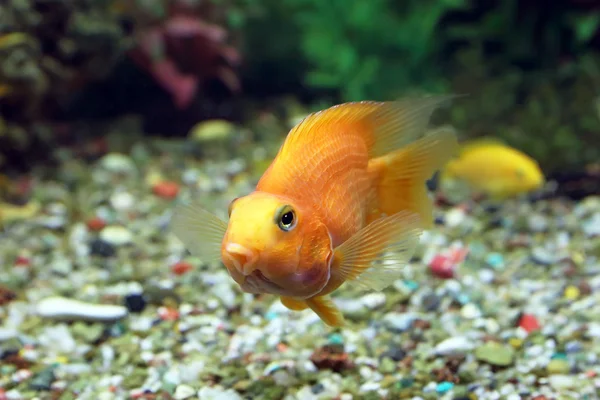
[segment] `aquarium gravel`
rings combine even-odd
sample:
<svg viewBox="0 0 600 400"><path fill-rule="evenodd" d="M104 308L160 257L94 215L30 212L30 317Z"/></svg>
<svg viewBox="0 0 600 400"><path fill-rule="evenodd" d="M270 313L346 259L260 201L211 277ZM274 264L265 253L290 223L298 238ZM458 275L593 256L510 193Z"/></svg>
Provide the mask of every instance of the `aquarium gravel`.
<svg viewBox="0 0 600 400"><path fill-rule="evenodd" d="M188 254L167 228L174 205L200 195L207 207L224 217L230 200L250 191L276 151L278 142L264 148L245 142L226 152L216 149L210 158L193 155L184 141L158 153L147 143L140 143L128 154L110 153L89 165L67 156L57 174L37 178L28 213L5 215L0 241L0 399L220 399L341 399L598 399L600 389L600 197L591 197L577 203L566 200L511 200L495 205L467 201L452 205L438 198L435 228L423 234L421 244L402 278L382 292L360 293L347 283L334 297L349 322L343 329L330 329L312 311L292 312L283 307L275 296L243 294L222 265L206 265Z"/></svg>

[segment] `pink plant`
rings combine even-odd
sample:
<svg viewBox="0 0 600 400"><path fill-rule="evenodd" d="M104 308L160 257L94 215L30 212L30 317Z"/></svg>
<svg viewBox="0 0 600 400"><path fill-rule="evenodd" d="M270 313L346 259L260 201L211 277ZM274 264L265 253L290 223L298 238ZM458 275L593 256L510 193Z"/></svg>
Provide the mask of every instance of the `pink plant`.
<svg viewBox="0 0 600 400"><path fill-rule="evenodd" d="M190 104L203 83L211 79L219 79L233 92L239 92L240 84L234 69L239 64L240 58L239 54L234 48L226 45L227 33L222 27L204 21L188 9L179 7L170 9L170 16L159 24L143 28L138 33L138 46L131 51L130 56L140 67L146 70L156 79L157 83L170 93L177 107L184 108Z"/></svg>

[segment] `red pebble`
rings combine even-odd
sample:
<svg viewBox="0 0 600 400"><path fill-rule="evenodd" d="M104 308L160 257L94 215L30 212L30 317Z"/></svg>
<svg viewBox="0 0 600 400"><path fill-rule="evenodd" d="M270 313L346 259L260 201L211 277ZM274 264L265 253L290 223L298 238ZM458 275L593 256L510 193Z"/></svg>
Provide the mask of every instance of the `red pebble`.
<svg viewBox="0 0 600 400"><path fill-rule="evenodd" d="M540 325L537 319L534 315L530 314L523 314L520 319L519 322L519 326L523 329L529 333L540 329Z"/></svg>
<svg viewBox="0 0 600 400"><path fill-rule="evenodd" d="M174 274L178 275L182 275L188 272L193 269L193 265L187 262L181 261L172 265L171 270Z"/></svg>
<svg viewBox="0 0 600 400"><path fill-rule="evenodd" d="M159 317L163 320L166 321L174 321L178 319L179 318L179 314L178 310L173 308L167 307L160 307L158 310Z"/></svg>
<svg viewBox="0 0 600 400"><path fill-rule="evenodd" d="M18 256L15 261L14 266L17 267L28 267L30 264L30 259L24 256Z"/></svg>
<svg viewBox="0 0 600 400"><path fill-rule="evenodd" d="M0 388L0 400L8 400L8 396L6 396L6 391L2 388Z"/></svg>
<svg viewBox="0 0 600 400"><path fill-rule="evenodd" d="M153 186L153 193L158 196L162 198L168 199L172 199L176 198L179 192L180 188L178 184L174 182L170 181L163 181Z"/></svg>
<svg viewBox="0 0 600 400"><path fill-rule="evenodd" d="M593 378L597 376L597 375L596 371L592 370L588 370L587 372L586 370L585 376L588 378Z"/></svg>
<svg viewBox="0 0 600 400"><path fill-rule="evenodd" d="M454 276L455 268L456 264L452 260L446 256L440 254L435 256L429 265L431 271L435 276L446 279L452 278Z"/></svg>
<svg viewBox="0 0 600 400"><path fill-rule="evenodd" d="M96 232L101 230L106 226L106 222L102 219L98 217L94 217L89 220L88 220L86 226L87 224L88 229L92 231L96 231Z"/></svg>

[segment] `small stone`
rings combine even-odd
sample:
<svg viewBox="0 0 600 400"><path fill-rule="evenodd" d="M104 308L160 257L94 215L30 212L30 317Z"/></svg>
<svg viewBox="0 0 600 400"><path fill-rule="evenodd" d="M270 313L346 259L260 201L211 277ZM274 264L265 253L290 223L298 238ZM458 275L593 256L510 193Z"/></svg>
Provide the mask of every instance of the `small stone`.
<svg viewBox="0 0 600 400"><path fill-rule="evenodd" d="M466 303L461 309L461 314L463 318L468 319L473 319L481 317L482 314L480 309L475 304L471 303Z"/></svg>
<svg viewBox="0 0 600 400"><path fill-rule="evenodd" d="M446 225L452 228L457 227L463 223L465 221L466 217L465 211L461 208L457 207L452 209L448 212L447 212L445 217L446 221Z"/></svg>
<svg viewBox="0 0 600 400"><path fill-rule="evenodd" d="M434 350L435 353L441 355L449 355L460 354L465 353L471 351L474 347L473 340L463 336L454 336L456 337L451 337L439 343L436 346Z"/></svg>
<svg viewBox="0 0 600 400"><path fill-rule="evenodd" d="M128 310L133 313L140 313L145 309L146 305L146 301L142 293L133 293L125 296L124 303Z"/></svg>
<svg viewBox="0 0 600 400"><path fill-rule="evenodd" d="M197 394L199 399L206 400L243 400L241 396L233 389L225 389L218 387L209 387L207 386L200 389Z"/></svg>
<svg viewBox="0 0 600 400"><path fill-rule="evenodd" d="M548 266L554 264L557 260L553 254L547 250L541 247L535 247L532 251L532 260L538 264Z"/></svg>
<svg viewBox="0 0 600 400"><path fill-rule="evenodd" d="M437 310L439 307L441 302L440 297L435 294L431 293L422 298L421 303L422 307L428 312L432 312Z"/></svg>
<svg viewBox="0 0 600 400"><path fill-rule="evenodd" d="M437 254L432 260L429 265L430 270L432 274L440 278L447 279L454 277L456 265L450 258L441 254Z"/></svg>
<svg viewBox="0 0 600 400"><path fill-rule="evenodd" d="M378 292L373 292L375 293L370 293L363 296L362 299L363 304L369 309L375 309L385 304L386 300L386 298L385 294Z"/></svg>
<svg viewBox="0 0 600 400"><path fill-rule="evenodd" d="M440 394L444 394L449 391L453 389L454 385L454 383L446 381L442 382L440 382L436 387L436 392Z"/></svg>
<svg viewBox="0 0 600 400"><path fill-rule="evenodd" d="M167 181L163 181L155 184L152 189L154 194L161 198L168 199L175 199L178 195L180 190L180 186L175 182Z"/></svg>
<svg viewBox="0 0 600 400"><path fill-rule="evenodd" d="M534 214L530 216L529 215L528 223L529 229L534 232L540 232L545 231L548 227L548 219L544 215L538 214Z"/></svg>
<svg viewBox="0 0 600 400"><path fill-rule="evenodd" d="M490 253L486 258L486 263L492 267L493 268L498 269L503 267L504 265L504 258L502 254L498 253Z"/></svg>
<svg viewBox="0 0 600 400"><path fill-rule="evenodd" d="M102 257L113 257L116 253L116 249L112 244L105 241L101 239L94 239L90 244L90 254L95 255Z"/></svg>
<svg viewBox="0 0 600 400"><path fill-rule="evenodd" d="M196 393L195 389L188 385L182 384L176 387L173 397L176 400L182 400L187 399L194 396Z"/></svg>
<svg viewBox="0 0 600 400"><path fill-rule="evenodd" d="M552 359L548 364L546 368L548 373L551 374L566 374L568 373L570 369L569 365L567 361L563 359Z"/></svg>
<svg viewBox="0 0 600 400"><path fill-rule="evenodd" d="M184 261L181 261L176 263L171 266L171 271L176 275L183 275L190 271L194 268L192 264L189 263Z"/></svg>
<svg viewBox="0 0 600 400"><path fill-rule="evenodd" d="M130 173L135 171L136 167L132 160L127 156L122 154L116 153L111 153L106 155L102 158L100 162L102 166L107 170L114 173Z"/></svg>
<svg viewBox="0 0 600 400"><path fill-rule="evenodd" d="M114 321L125 317L129 313L125 307L114 305L102 305L87 303L62 297L48 297L39 302L36 308L38 315L44 318L59 319L85 320L96 321Z"/></svg>
<svg viewBox="0 0 600 400"><path fill-rule="evenodd" d="M382 352L381 358L389 358L394 361L397 362L403 360L406 356L406 352L400 348L398 347L394 347L390 349L383 353Z"/></svg>
<svg viewBox="0 0 600 400"><path fill-rule="evenodd" d="M100 233L100 239L104 240L104 241L116 246L124 245L132 242L133 238L133 234L127 228L120 226L106 226Z"/></svg>
<svg viewBox="0 0 600 400"><path fill-rule="evenodd" d="M563 375L555 374L548 377L548 381L551 387L556 390L567 389L573 389L579 387L580 383L574 376L568 375Z"/></svg>
<svg viewBox="0 0 600 400"><path fill-rule="evenodd" d="M523 314L520 319L519 322L519 326L527 332L530 333L532 332L540 329L540 327L539 323L537 319L534 315L528 314Z"/></svg>
<svg viewBox="0 0 600 400"><path fill-rule="evenodd" d="M110 199L110 203L115 210L124 211L128 210L134 207L136 201L134 197L130 193L124 192L117 192L112 195Z"/></svg>
<svg viewBox="0 0 600 400"><path fill-rule="evenodd" d="M565 287L564 295L565 299L570 300L575 300L579 298L580 294L580 289L576 286L571 285L566 288Z"/></svg>
<svg viewBox="0 0 600 400"><path fill-rule="evenodd" d="M29 387L34 390L47 391L51 390L52 383L55 379L54 368L46 368L34 376L32 378L29 383Z"/></svg>
<svg viewBox="0 0 600 400"><path fill-rule="evenodd" d="M512 347L508 347L495 342L488 342L482 346L477 348L475 352L475 355L478 360L488 363L492 365L505 367L511 365L514 360L514 351Z"/></svg>
<svg viewBox="0 0 600 400"><path fill-rule="evenodd" d="M106 223L102 218L98 217L94 217L87 221L86 225L88 229L92 231L97 232L101 231L106 225Z"/></svg>
<svg viewBox="0 0 600 400"><path fill-rule="evenodd" d="M393 330L402 332L408 330L412 325L415 319L414 315L403 313L392 312L384 316L383 321L387 326Z"/></svg>
<svg viewBox="0 0 600 400"><path fill-rule="evenodd" d="M203 121L197 124L192 128L189 134L194 141L201 143L228 140L235 131L235 126L231 123L225 120L214 119L216 120Z"/></svg>

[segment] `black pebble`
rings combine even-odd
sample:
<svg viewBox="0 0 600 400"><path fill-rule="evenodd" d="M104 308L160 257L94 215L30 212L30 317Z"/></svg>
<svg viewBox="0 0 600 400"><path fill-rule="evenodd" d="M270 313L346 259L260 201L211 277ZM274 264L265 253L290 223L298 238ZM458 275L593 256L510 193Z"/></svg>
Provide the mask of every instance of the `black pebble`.
<svg viewBox="0 0 600 400"><path fill-rule="evenodd" d="M317 383L311 387L311 390L313 394L318 394L324 391L324 385L320 383Z"/></svg>
<svg viewBox="0 0 600 400"><path fill-rule="evenodd" d="M126 307L130 312L134 313L138 313L143 311L146 305L146 301L142 293L136 293L134 294L130 294L126 296L124 301Z"/></svg>
<svg viewBox="0 0 600 400"><path fill-rule="evenodd" d="M387 357L391 359L396 362L403 360L406 356L406 352L400 348L396 347L394 347L381 354L381 358L383 359L383 358Z"/></svg>
<svg viewBox="0 0 600 400"><path fill-rule="evenodd" d="M115 255L116 251L115 247L111 244L100 239L95 239L90 243L90 248L91 254L103 257L111 257Z"/></svg>
<svg viewBox="0 0 600 400"><path fill-rule="evenodd" d="M438 296L434 294L429 294L425 296L424 296L422 300L422 306L424 307L426 311L430 312L435 311L439 308L441 300L440 300L439 296Z"/></svg>
<svg viewBox="0 0 600 400"><path fill-rule="evenodd" d="M436 216L434 220L434 223L437 225L443 225L445 224L445 220L443 216Z"/></svg>

